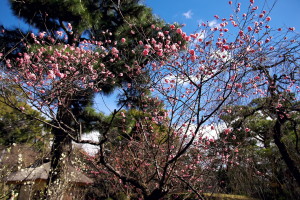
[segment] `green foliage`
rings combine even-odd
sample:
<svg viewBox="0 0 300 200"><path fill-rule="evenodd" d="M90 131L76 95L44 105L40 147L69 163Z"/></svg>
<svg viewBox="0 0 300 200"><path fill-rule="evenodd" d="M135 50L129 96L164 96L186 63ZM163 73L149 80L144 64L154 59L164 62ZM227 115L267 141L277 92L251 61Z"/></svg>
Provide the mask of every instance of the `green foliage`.
<svg viewBox="0 0 300 200"><path fill-rule="evenodd" d="M224 191L228 190L235 193L246 194L260 198L267 199L292 199L299 195L299 191L296 186L286 165L277 147L274 143L274 132L275 122L277 118L275 110L271 103L273 99L265 98L254 99L248 106L229 106L224 109L224 113L221 118L233 130L228 134L221 134L221 138L227 142L227 148L232 149L239 149L238 153L229 156L233 160L239 164L227 165L224 170L219 170L220 176L218 178L219 181L223 181ZM290 155L299 164L299 155L296 148L297 135L294 131L294 128L298 129L299 112L293 112L290 116L291 121L282 125L282 140L286 145ZM294 101L291 94L289 100L283 103L282 108L286 109L297 105L299 103Z"/></svg>
<svg viewBox="0 0 300 200"><path fill-rule="evenodd" d="M150 110L146 111L142 110L142 106L138 108L133 108L126 110L122 110L113 117L115 117L113 121L112 128L113 126L113 132L117 133L116 139L120 141L125 139L130 140L133 138L137 140L141 137L138 127L143 127L143 131L152 134L156 139L155 143L160 144L164 143L168 130L167 125L162 123L156 123L152 121L153 115L152 115L154 111L158 116L164 116L164 111L161 104L156 99L149 98L147 102ZM107 117L106 121L110 121L114 115L111 115ZM147 104L142 100L138 101L143 104L143 103ZM151 110L151 106L156 109ZM160 104L155 104L155 102L159 103Z"/></svg>
<svg viewBox="0 0 300 200"><path fill-rule="evenodd" d="M32 25L42 31L48 30L51 31L58 31L61 27L60 20L63 21L73 23L75 28L80 32L87 28L91 27L91 16L88 9L86 8L86 4L90 1L72 0L66 0L62 1L58 0L45 0L41 1L39 0L19 1L15 1L11 0L11 5L14 12L16 16L23 18L25 22Z"/></svg>
<svg viewBox="0 0 300 200"><path fill-rule="evenodd" d="M42 145L43 141L43 131L45 131L45 128L41 122L33 118L35 117L39 118L44 119L38 111L32 109L30 106L23 103L23 107L25 108L27 115L23 114L15 109L8 106L3 103L0 103L0 145L10 145L14 143L29 143L37 145Z"/></svg>

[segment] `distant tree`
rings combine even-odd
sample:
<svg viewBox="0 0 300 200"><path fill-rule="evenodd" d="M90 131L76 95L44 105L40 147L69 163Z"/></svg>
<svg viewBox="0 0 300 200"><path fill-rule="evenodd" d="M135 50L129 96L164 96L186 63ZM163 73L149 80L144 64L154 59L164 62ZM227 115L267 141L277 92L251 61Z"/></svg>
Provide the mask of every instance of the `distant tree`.
<svg viewBox="0 0 300 200"><path fill-rule="evenodd" d="M16 144L28 143L36 145L41 145L41 143L45 142L43 138L43 134L47 134L43 123L34 119L30 116L35 116L42 119L39 112L30 108L30 106L25 103L18 104L28 110L28 115L23 115L18 111L0 102L0 144L6 146L11 145L15 143Z"/></svg>
<svg viewBox="0 0 300 200"><path fill-rule="evenodd" d="M220 177L223 185L227 187L241 192L245 192L261 198L277 198L280 196L287 198L294 198L299 195L296 182L291 178L292 174L285 162L285 160L274 140L275 134L274 130L276 117L270 108L268 102L272 100L269 98L259 98L254 100L247 105L243 106L229 106L225 107L221 118L229 128L220 135L221 144L221 148L226 149L228 158L232 163L229 163L220 169L220 174L223 178ZM281 136L281 142L284 143L288 151L288 154L298 166L299 160L297 141L297 134L294 129L299 117L299 113L294 112L290 117L291 123L286 123L283 128L284 132ZM294 106L299 103L295 101L293 93L290 97L286 96L285 98L290 100L283 104L283 106L288 106L292 104ZM260 185L264 190L256 190L254 185ZM241 179L232 179L231 176L239 176ZM263 176L264 182L260 180ZM249 188L254 188L254 190L249 190ZM236 152L232 154L231 150ZM245 182L246 178L249 181Z"/></svg>

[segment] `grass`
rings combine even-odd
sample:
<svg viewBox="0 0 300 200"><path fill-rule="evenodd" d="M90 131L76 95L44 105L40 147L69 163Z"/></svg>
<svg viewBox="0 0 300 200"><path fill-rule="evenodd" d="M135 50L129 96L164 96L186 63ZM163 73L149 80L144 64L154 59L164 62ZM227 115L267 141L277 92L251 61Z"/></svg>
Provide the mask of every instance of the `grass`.
<svg viewBox="0 0 300 200"><path fill-rule="evenodd" d="M219 200L256 200L256 199L242 195L237 195L227 194L215 193L213 194L209 193L205 193L203 194L206 199Z"/></svg>

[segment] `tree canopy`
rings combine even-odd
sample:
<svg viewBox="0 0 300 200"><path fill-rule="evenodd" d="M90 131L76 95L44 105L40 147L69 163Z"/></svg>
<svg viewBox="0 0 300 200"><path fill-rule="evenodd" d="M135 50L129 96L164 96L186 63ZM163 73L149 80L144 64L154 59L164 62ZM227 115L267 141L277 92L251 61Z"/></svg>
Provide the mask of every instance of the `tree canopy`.
<svg viewBox="0 0 300 200"><path fill-rule="evenodd" d="M25 103L20 103L18 104L28 110L28 115L23 115L18 111L8 106L3 103L0 103L0 144L7 146L11 145L14 143L18 144L27 143L37 145L43 142L43 134L46 134L46 130L42 122L38 121L31 117L32 116L40 117L40 113L38 111L34 110L28 105Z"/></svg>

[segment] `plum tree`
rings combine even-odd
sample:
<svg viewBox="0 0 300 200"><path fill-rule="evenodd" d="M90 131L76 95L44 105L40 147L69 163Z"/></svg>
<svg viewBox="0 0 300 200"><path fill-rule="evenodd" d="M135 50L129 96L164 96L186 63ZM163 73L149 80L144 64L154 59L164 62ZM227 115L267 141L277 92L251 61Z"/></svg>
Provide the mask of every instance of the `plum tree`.
<svg viewBox="0 0 300 200"><path fill-rule="evenodd" d="M2 80L18 86L20 91L26 96L29 103L53 121L50 125L54 128L54 156L69 151L70 146L65 145L63 149L59 147L61 142L67 140L99 146L100 149L94 161L94 174L108 174L112 188L119 187L123 191L128 191L137 197L149 200L167 198L181 191L193 192L200 199L204 190L214 192L213 179L205 178L217 169L213 167L237 162L234 158L229 160L228 152L216 147L216 140L220 138L219 134L230 134L233 128L219 123L222 113L232 113L230 106L242 106L257 98L268 99L264 104L275 119L274 140L294 179L299 183L299 170L281 141L285 123L292 121L291 114L298 111L298 104L291 103L290 94L298 103L299 79L299 39L293 28L273 29L269 23L271 19L267 11L261 10L251 1L245 12L241 15L241 4L236 4L233 15L221 19L215 15L218 24L214 26L204 22L196 33L187 35L179 26L160 27L154 24L150 27L153 32L151 36L143 35L144 40L137 40L135 26L129 23L128 28L133 38L134 45L122 49L122 44L127 43L127 38L118 40L84 41L79 46L60 43L49 34L44 42L36 39L44 35L30 35L38 44L24 44L28 51L18 54L14 59L2 54ZM138 98L122 98L122 106L111 114L110 119L101 125L99 141L82 140L80 136L82 132L82 121L77 109L87 100L87 96L103 90L104 86L117 83L125 97L131 97L129 90L140 84L139 80L143 80ZM134 110L122 110L132 106L132 100L141 99L134 107L145 114L133 114ZM6 98L4 102L24 113L25 109L11 104ZM121 72L113 69L114 64L123 67ZM237 154L239 148L226 150ZM250 127L244 127L244 132L251 132ZM119 81L120 77L127 77L126 81ZM52 41L53 45L45 45L47 41ZM123 139L118 145L118 135ZM103 35L114 35L104 31ZM294 129L298 129L297 120ZM73 103L75 97L78 104ZM71 31L71 26L65 31ZM2 97L9 97L2 93ZM225 139L220 141L226 143Z"/></svg>

